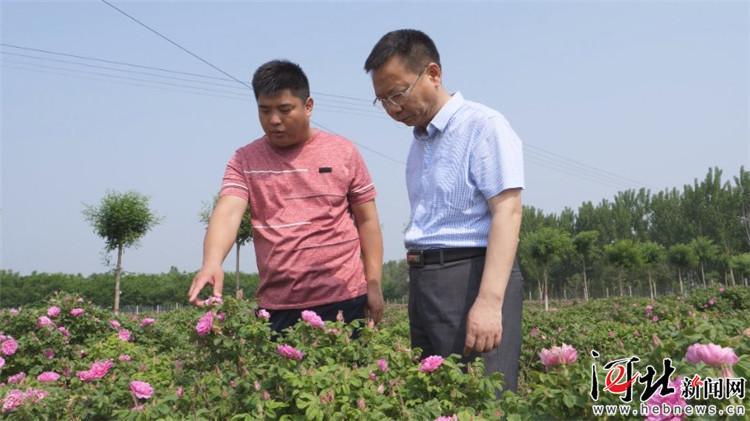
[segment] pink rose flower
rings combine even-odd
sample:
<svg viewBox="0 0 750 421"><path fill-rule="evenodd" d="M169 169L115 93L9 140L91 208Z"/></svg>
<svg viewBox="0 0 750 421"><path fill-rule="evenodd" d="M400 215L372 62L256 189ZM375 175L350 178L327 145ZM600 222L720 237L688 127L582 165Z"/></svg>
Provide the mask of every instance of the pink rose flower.
<svg viewBox="0 0 750 421"><path fill-rule="evenodd" d="M121 325L119 321L115 320L110 320L109 322L110 326L117 330L119 330L121 327Z"/></svg>
<svg viewBox="0 0 750 421"><path fill-rule="evenodd" d="M659 319L659 317L657 316L653 316L652 319L653 322L657 322Z"/></svg>
<svg viewBox="0 0 750 421"><path fill-rule="evenodd" d="M711 306L715 305L716 301L715 297L711 297L708 301L708 305Z"/></svg>
<svg viewBox="0 0 750 421"><path fill-rule="evenodd" d="M649 411L645 419L647 421L678 421L686 418L684 409L688 405L681 395L681 377L677 377L672 383L672 387L675 389L674 392L666 396L661 396L657 388L657 393L651 396L647 402ZM659 415L653 415L655 406L661 409L663 403L671 407L673 412L675 407L682 407L681 416L675 416L672 412L668 415L662 415L660 411Z"/></svg>
<svg viewBox="0 0 750 421"><path fill-rule="evenodd" d="M379 359L377 362L377 364L381 372L387 372L388 370L388 361L384 359Z"/></svg>
<svg viewBox="0 0 750 421"><path fill-rule="evenodd" d="M309 325L315 328L324 328L324 322L318 314L313 311L305 310L301 314L303 320Z"/></svg>
<svg viewBox="0 0 750 421"><path fill-rule="evenodd" d="M25 379L26 378L26 374L24 372L20 372L12 376L8 377L8 384L18 384L22 383Z"/></svg>
<svg viewBox="0 0 750 421"><path fill-rule="evenodd" d="M13 355L17 351L18 345L14 338L10 337L6 337L0 346L1 351L4 355L9 356Z"/></svg>
<svg viewBox="0 0 750 421"><path fill-rule="evenodd" d="M54 358L55 354L54 350L50 348L48 348L43 351L43 353L44 357L50 360Z"/></svg>
<svg viewBox="0 0 750 421"><path fill-rule="evenodd" d="M37 325L39 328L52 327L54 326L54 322L49 318L46 316L40 316L37 321Z"/></svg>
<svg viewBox="0 0 750 421"><path fill-rule="evenodd" d="M178 386L176 390L176 395L181 398L184 394L184 387L182 386Z"/></svg>
<svg viewBox="0 0 750 421"><path fill-rule="evenodd" d="M539 354L540 360L546 369L558 365L568 365L577 361L577 351L571 346L564 343L561 347L555 346L549 349L543 349Z"/></svg>
<svg viewBox="0 0 750 421"><path fill-rule="evenodd" d="M722 347L712 343L704 345L704 344L695 343L695 344L689 346L685 358L686 361L692 364L696 364L702 362L707 365L716 367L727 366L732 366L738 362L738 358L733 349L728 347Z"/></svg>
<svg viewBox="0 0 750 421"><path fill-rule="evenodd" d="M539 336L540 332L539 328L538 327L534 327L529 331L530 336L535 337Z"/></svg>
<svg viewBox="0 0 750 421"><path fill-rule="evenodd" d="M130 387L130 391L134 394L136 398L141 399L148 399L152 397L153 393L153 388L149 383L141 381L131 381L129 387Z"/></svg>
<svg viewBox="0 0 750 421"><path fill-rule="evenodd" d="M55 306L50 306L47 311L47 315L51 318L55 318L60 315L61 310L59 307Z"/></svg>
<svg viewBox="0 0 750 421"><path fill-rule="evenodd" d="M131 340L131 333L129 330L125 329L120 329L118 332L118 338L123 341L127 342Z"/></svg>
<svg viewBox="0 0 750 421"><path fill-rule="evenodd" d="M140 326L143 328L154 324L155 323L155 319L151 318L144 318L141 322Z"/></svg>
<svg viewBox="0 0 750 421"><path fill-rule="evenodd" d="M11 308L9 311L9 312L11 316L15 316L19 314L19 310L15 308Z"/></svg>
<svg viewBox="0 0 750 421"><path fill-rule="evenodd" d="M261 309L257 311L257 316L266 320L269 320L270 318L271 317L269 312L265 309Z"/></svg>
<svg viewBox="0 0 750 421"><path fill-rule="evenodd" d="M458 421L458 419L456 415L451 415L453 416L442 416L435 419L435 421Z"/></svg>
<svg viewBox="0 0 750 421"><path fill-rule="evenodd" d="M109 371L113 364L112 360L106 360L104 361L97 361L92 364L89 370L82 371L78 371L77 375L81 381L87 382L103 378Z"/></svg>
<svg viewBox="0 0 750 421"><path fill-rule="evenodd" d="M426 373L430 373L436 370L441 366L444 361L443 357L435 355L433 355L425 358L421 361L420 365L419 370Z"/></svg>
<svg viewBox="0 0 750 421"><path fill-rule="evenodd" d="M210 333L213 327L213 320L214 314L210 311L208 311L200 318L196 326L196 331L199 336L204 336Z"/></svg>
<svg viewBox="0 0 750 421"><path fill-rule="evenodd" d="M46 397L48 393L42 390L32 388L25 392L17 389L10 390L3 399L3 404L2 411L5 413L11 412L23 405L27 403L34 403Z"/></svg>
<svg viewBox="0 0 750 421"><path fill-rule="evenodd" d="M5 413L12 412L23 404L25 393L18 389L13 389L8 392L3 399L3 404L2 411Z"/></svg>
<svg viewBox="0 0 750 421"><path fill-rule="evenodd" d="M131 361L131 357L129 355L125 354L121 354L118 358L119 361L122 362L126 362Z"/></svg>
<svg viewBox="0 0 750 421"><path fill-rule="evenodd" d="M70 336L70 332L68 331L66 327L62 326L60 326L59 328L58 326L58 330L64 337L68 337Z"/></svg>
<svg viewBox="0 0 750 421"><path fill-rule="evenodd" d="M223 300L221 296L212 296L202 302L202 306L211 306L216 305L214 306L219 306L223 304Z"/></svg>
<svg viewBox="0 0 750 421"><path fill-rule="evenodd" d="M5 364L5 359L1 357L0 358L0 368L2 368Z"/></svg>
<svg viewBox="0 0 750 421"><path fill-rule="evenodd" d="M60 375L56 373L51 371L47 371L42 373L37 376L37 380L43 383L49 383L56 382L60 377Z"/></svg>
<svg viewBox="0 0 750 421"><path fill-rule="evenodd" d="M79 317L84 314L85 310L82 308L75 308L70 311L70 315L74 317Z"/></svg>
<svg viewBox="0 0 750 421"><path fill-rule="evenodd" d="M216 316L219 321L223 322L225 319L225 313L223 312L218 312Z"/></svg>
<svg viewBox="0 0 750 421"><path fill-rule="evenodd" d="M302 351L295 348L289 345L284 344L277 346L277 352L285 358L300 361L303 359L304 355Z"/></svg>
<svg viewBox="0 0 750 421"><path fill-rule="evenodd" d="M719 290L720 293L722 293L726 290L725 289L724 287L720 287Z"/></svg>

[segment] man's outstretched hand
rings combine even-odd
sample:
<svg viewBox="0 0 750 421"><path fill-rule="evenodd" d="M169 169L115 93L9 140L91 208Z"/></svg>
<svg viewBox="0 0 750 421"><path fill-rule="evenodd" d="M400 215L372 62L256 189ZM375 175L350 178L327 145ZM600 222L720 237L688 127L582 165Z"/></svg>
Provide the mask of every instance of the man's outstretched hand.
<svg viewBox="0 0 750 421"><path fill-rule="evenodd" d="M190 303L197 306L201 306L205 305L205 301L198 298L200 293L207 284L213 285L213 297L222 297L224 274L223 269L219 266L215 267L206 267L201 269L194 278L188 293L188 299Z"/></svg>

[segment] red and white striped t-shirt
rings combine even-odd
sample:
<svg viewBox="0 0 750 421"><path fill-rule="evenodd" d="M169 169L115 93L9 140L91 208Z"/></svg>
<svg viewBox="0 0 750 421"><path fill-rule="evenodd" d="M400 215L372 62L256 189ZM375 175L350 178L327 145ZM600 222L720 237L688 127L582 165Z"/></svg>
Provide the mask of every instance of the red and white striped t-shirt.
<svg viewBox="0 0 750 421"><path fill-rule="evenodd" d="M237 150L227 165L220 195L232 195L248 200L253 228L253 239L260 279L257 296L259 306L271 309L301 309L351 299L366 293L367 288L361 256L359 237L349 206L373 200L376 194L373 183L360 154L350 141L338 136L316 130L312 137L301 145L283 149L273 147L265 136Z"/></svg>

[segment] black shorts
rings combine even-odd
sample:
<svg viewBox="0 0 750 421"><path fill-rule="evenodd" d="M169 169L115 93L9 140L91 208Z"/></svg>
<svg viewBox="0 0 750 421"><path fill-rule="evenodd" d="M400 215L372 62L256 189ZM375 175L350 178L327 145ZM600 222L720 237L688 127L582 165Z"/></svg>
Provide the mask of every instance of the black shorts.
<svg viewBox="0 0 750 421"><path fill-rule="evenodd" d="M335 321L339 311L343 312L344 322L349 323L357 319L365 319L365 308L367 304L367 294L355 298L343 301L322 305L310 308L281 310L268 310L271 316L270 321L271 328L276 332L280 332L287 328L297 323L301 318L301 312L305 310L310 310L315 312L325 321Z"/></svg>

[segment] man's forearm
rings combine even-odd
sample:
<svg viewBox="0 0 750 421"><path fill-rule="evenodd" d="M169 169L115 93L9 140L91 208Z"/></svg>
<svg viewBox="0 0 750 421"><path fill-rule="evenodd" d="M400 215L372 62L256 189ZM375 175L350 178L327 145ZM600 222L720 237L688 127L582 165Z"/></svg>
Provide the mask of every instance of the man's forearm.
<svg viewBox="0 0 750 421"><path fill-rule="evenodd" d="M513 202L514 206L501 206L493 213L492 217L484 268L478 297L488 302L496 304L501 307L504 300L505 292L515 259L517 248L521 222L522 210L519 199Z"/></svg>
<svg viewBox="0 0 750 421"><path fill-rule="evenodd" d="M364 269L367 283L375 282L380 283L382 274L383 250L383 245L382 236L379 225L379 221L376 219L369 219L358 224L358 230L363 258Z"/></svg>
<svg viewBox="0 0 750 421"><path fill-rule="evenodd" d="M216 265L221 265L235 242L242 216L244 212L244 206L240 209L235 203L234 206L225 203L218 203L210 219L203 246L203 266ZM227 199L221 198L225 201L233 199Z"/></svg>

